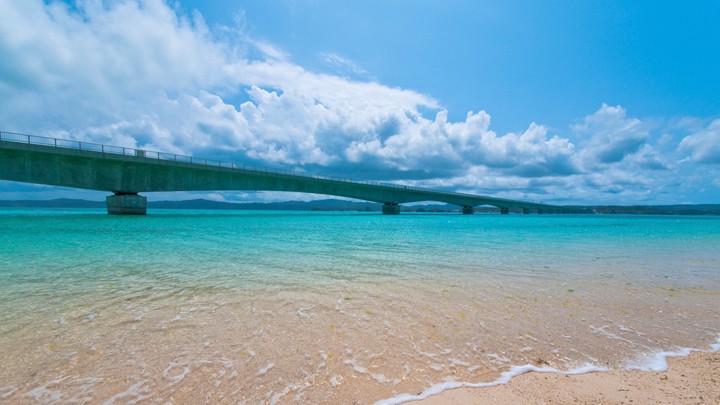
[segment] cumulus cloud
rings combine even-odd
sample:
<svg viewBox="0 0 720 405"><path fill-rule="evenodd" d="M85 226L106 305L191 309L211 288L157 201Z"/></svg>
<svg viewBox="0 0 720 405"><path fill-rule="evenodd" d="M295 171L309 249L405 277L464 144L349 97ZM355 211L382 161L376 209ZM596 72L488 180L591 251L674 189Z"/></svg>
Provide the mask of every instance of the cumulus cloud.
<svg viewBox="0 0 720 405"><path fill-rule="evenodd" d="M638 152L648 139L649 135L648 130L639 119L626 117L626 110L619 106L610 106L603 104L601 108L593 114L586 117L582 123L576 124L572 128L584 141L583 161L588 165L606 165L620 162L628 156Z"/></svg>
<svg viewBox="0 0 720 405"><path fill-rule="evenodd" d="M8 104L11 116L17 115L22 122L33 121L41 115L66 127L79 127L109 122L125 118L129 112L145 106L163 94L179 93L217 84L222 77L223 49L209 39L209 34L201 17L181 18L161 1L133 2L113 2L111 6L101 2L83 2L76 13L65 4L36 1L13 2L3 1L0 22L0 51L4 55L1 70L3 79L0 94L16 101Z"/></svg>
<svg viewBox="0 0 720 405"><path fill-rule="evenodd" d="M253 39L236 27L209 29L199 13L184 14L161 0L82 1L70 6L63 2L0 0L0 121L4 129L267 166L283 167L368 180L375 179L524 199L571 198L596 192L625 193L639 199L653 184L645 173L672 168L665 149L678 147L675 138L653 143L652 126L628 115L623 107L605 105L570 129L575 139L559 135L542 124L530 123L523 132L499 134L491 129L491 117L486 111L468 112L464 120L451 122L446 111L432 96L367 80L352 80L335 74L310 71L292 62L292 56L270 43ZM718 122L682 140L681 148L696 162L713 163L720 158ZM331 51L321 55L335 69L365 77L369 74L356 63Z"/></svg>
<svg viewBox="0 0 720 405"><path fill-rule="evenodd" d="M688 152L691 159L697 162L707 164L720 164L720 118L713 121L705 128L697 132L682 139L680 146L681 150Z"/></svg>

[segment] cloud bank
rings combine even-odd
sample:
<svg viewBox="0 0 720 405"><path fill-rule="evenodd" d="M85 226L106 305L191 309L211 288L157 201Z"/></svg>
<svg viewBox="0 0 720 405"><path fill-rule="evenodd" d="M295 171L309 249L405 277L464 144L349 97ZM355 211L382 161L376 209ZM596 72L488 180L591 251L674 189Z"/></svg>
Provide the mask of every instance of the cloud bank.
<svg viewBox="0 0 720 405"><path fill-rule="evenodd" d="M682 201L683 192L718 197L718 185L700 184L700 172L717 176L720 163L720 121L687 120L683 122L629 117L623 107L605 105L570 126L564 136L541 124L531 123L519 133L498 134L491 129L491 116L483 110L468 112L464 121L448 122L448 113L432 96L371 81L352 80L329 73L309 71L292 62L292 57L271 44L253 39L236 27L208 28L200 13L187 13L160 0L128 1L82 1L71 6L58 2L0 0L0 123L0 129L148 149L370 180L390 181L506 197L564 203ZM329 72L341 69L366 76L367 72L357 63L331 51L323 54Z"/></svg>

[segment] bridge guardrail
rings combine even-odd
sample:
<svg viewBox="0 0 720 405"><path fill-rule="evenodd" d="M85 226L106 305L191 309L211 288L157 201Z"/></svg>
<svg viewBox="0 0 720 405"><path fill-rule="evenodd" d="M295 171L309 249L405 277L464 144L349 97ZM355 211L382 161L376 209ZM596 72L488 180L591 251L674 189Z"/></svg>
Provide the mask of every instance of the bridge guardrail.
<svg viewBox="0 0 720 405"><path fill-rule="evenodd" d="M196 164L215 167L235 169L282 175L289 175L324 180L389 187L405 190L412 190L424 192L441 193L454 196L467 197L477 197L469 194L447 192L417 187L371 181L362 181L332 176L327 176L292 170L277 169L240 164L190 156L132 148L56 138L0 131L0 140L5 141L28 144L49 146L58 148L88 151L158 160Z"/></svg>

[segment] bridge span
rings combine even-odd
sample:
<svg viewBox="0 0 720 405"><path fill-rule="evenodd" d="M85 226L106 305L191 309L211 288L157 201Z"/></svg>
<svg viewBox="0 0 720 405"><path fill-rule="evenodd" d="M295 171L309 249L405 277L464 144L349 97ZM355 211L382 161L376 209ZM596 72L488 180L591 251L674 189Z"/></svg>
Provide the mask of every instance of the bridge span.
<svg viewBox="0 0 720 405"><path fill-rule="evenodd" d="M400 204L423 201L436 201L460 206L464 214L472 214L477 206L488 205L498 207L503 215L518 209L524 213L568 213L565 207L477 195L449 192L379 182L351 180L287 170L270 169L167 153L0 131L0 179L5 180L113 192L106 200L109 214L146 214L147 198L138 194L142 192L253 190L301 192L344 197L381 203L383 214L400 214Z"/></svg>

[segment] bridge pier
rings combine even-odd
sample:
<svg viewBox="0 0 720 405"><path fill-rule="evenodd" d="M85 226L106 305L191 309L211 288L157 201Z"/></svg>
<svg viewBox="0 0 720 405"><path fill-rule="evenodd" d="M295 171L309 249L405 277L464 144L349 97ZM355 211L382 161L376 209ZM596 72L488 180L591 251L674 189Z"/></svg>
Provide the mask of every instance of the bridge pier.
<svg viewBox="0 0 720 405"><path fill-rule="evenodd" d="M396 215L400 214L400 207L398 204L394 203L385 203L382 207L382 213L385 215Z"/></svg>
<svg viewBox="0 0 720 405"><path fill-rule="evenodd" d="M474 214L474 207L470 206L463 206L462 210L462 214L467 215Z"/></svg>
<svg viewBox="0 0 720 405"><path fill-rule="evenodd" d="M500 213L504 215L510 214L509 213L509 208L505 207L500 207Z"/></svg>
<svg viewBox="0 0 720 405"><path fill-rule="evenodd" d="M145 215L147 210L147 198L136 193L116 193L113 195L107 196L106 199L108 214L113 215Z"/></svg>

